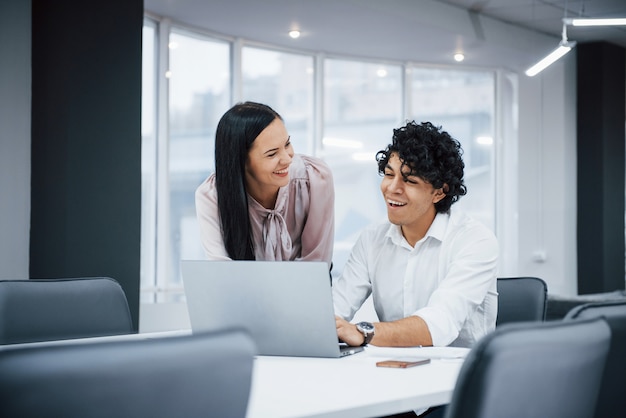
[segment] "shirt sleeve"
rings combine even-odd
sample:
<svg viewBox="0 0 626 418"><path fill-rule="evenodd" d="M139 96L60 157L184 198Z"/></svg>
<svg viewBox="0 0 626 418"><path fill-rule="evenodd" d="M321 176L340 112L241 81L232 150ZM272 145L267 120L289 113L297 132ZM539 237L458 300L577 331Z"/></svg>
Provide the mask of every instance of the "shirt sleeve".
<svg viewBox="0 0 626 418"><path fill-rule="evenodd" d="M479 308L494 285L497 273L498 247L497 241L491 232L483 229L474 228L464 231L461 237L457 237L447 244L439 260L440 268L445 269L445 273L437 288L430 297L427 306L416 311L413 315L419 316L427 323L434 346L446 346L454 341L472 314Z"/></svg>
<svg viewBox="0 0 626 418"><path fill-rule="evenodd" d="M302 248L299 260L306 261L325 261L330 265L332 261L334 237L334 204L335 198L332 172L326 163L319 159L302 156L305 163L309 181L309 206L308 215L302 231L301 240Z"/></svg>
<svg viewBox="0 0 626 418"><path fill-rule="evenodd" d="M227 254L223 240L217 202L217 193L215 187L215 176L212 175L196 189L195 195L196 211L199 226L202 245L206 255L209 260L230 260Z"/></svg>

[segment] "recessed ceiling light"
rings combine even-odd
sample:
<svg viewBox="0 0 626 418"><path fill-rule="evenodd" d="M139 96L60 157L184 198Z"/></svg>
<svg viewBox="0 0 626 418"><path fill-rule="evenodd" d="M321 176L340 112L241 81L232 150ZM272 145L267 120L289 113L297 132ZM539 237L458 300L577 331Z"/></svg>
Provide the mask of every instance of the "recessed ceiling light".
<svg viewBox="0 0 626 418"><path fill-rule="evenodd" d="M291 38L296 39L300 37L301 33L299 30L290 30L288 33Z"/></svg>
<svg viewBox="0 0 626 418"><path fill-rule="evenodd" d="M461 62L463 61L465 57L463 53L455 53L454 56L454 60L457 62Z"/></svg>

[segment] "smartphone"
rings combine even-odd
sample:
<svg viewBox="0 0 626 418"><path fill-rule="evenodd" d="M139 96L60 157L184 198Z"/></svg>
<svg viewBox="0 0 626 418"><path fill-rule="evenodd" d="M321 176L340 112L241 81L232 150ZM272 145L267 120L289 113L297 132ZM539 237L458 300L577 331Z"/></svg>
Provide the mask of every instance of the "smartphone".
<svg viewBox="0 0 626 418"><path fill-rule="evenodd" d="M377 362L375 366L379 367L403 368L407 368L416 366L431 363L431 358L412 357L410 358L405 358L391 359L383 361Z"/></svg>

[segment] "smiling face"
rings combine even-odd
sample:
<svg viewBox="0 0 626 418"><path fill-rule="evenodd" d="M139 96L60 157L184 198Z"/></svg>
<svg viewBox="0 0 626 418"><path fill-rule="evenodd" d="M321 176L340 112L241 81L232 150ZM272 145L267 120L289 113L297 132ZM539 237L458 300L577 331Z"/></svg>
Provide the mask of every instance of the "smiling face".
<svg viewBox="0 0 626 418"><path fill-rule="evenodd" d="M392 153L384 170L384 175L381 185L381 191L387 207L388 218L391 223L401 226L403 234L408 243L412 246L423 237L432 223L436 215L435 203L446 197L442 188L436 189L429 183L416 175L409 175L410 167L402 166L402 162L396 153Z"/></svg>
<svg viewBox="0 0 626 418"><path fill-rule="evenodd" d="M277 118L261 132L254 141L249 151L245 169L246 185L249 194L266 208L273 209L279 188L288 184L289 180L289 169L294 153L288 133L281 119Z"/></svg>

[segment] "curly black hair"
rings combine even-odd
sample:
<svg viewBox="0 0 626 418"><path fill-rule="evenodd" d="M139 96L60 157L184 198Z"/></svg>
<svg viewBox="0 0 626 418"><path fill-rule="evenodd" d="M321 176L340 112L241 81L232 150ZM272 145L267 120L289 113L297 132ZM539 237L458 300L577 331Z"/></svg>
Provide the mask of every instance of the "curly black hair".
<svg viewBox="0 0 626 418"><path fill-rule="evenodd" d="M389 159L393 153L397 154L402 164L411 170L406 174L419 177L431 184L435 189L442 188L446 196L435 204L436 211L442 213L448 212L452 204L468 192L463 180L464 172L464 163L462 159L463 151L459 142L442 129L429 122L423 122L419 124L414 121L410 121L405 126L393 130L392 143L376 154L379 174L383 175Z"/></svg>

